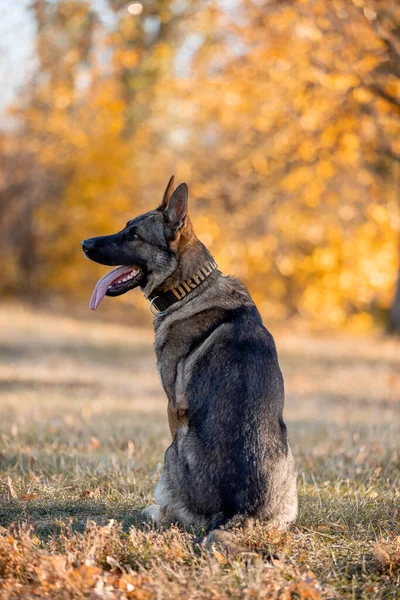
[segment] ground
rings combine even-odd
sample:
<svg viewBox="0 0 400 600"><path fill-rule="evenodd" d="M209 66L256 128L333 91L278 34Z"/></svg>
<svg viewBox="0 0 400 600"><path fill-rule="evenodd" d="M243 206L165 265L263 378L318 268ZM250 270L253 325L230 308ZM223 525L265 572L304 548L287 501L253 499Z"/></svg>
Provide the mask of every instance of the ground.
<svg viewBox="0 0 400 600"><path fill-rule="evenodd" d="M169 442L166 414L166 401L156 372L152 330L100 323L91 314L83 321L17 306L0 306L0 578L0 598L187 599L266 598L398 598L400 582L400 460L400 342L377 333L360 338L337 335L312 335L273 327L286 386L285 417L298 470L299 512L298 522L286 533L268 531L261 523L234 533L226 545L204 544L202 531L185 532L176 527L163 530L144 524L139 511L152 500L152 492L162 468L163 454Z"/></svg>

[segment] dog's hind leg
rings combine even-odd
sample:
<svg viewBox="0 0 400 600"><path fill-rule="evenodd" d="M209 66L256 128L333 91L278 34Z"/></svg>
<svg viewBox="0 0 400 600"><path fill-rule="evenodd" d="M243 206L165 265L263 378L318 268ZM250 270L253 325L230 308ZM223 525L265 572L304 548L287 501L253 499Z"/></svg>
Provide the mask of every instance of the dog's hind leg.
<svg viewBox="0 0 400 600"><path fill-rule="evenodd" d="M208 527L209 521L205 517L195 514L185 505L177 487L175 485L171 485L171 481L167 474L163 471L157 484L154 494L156 501L159 502L159 510L156 522L160 525L168 525L174 523L178 523L185 527L197 526L202 527Z"/></svg>
<svg viewBox="0 0 400 600"><path fill-rule="evenodd" d="M167 450L165 456L163 471L157 484L154 494L155 499L160 507L160 511L159 524L170 524L176 522L186 527L196 526L209 528L209 519L195 511L190 504L190 497L192 484L189 463L194 460L194 454L188 444L189 438L188 439L189 430L187 425L184 425L178 429L175 439Z"/></svg>

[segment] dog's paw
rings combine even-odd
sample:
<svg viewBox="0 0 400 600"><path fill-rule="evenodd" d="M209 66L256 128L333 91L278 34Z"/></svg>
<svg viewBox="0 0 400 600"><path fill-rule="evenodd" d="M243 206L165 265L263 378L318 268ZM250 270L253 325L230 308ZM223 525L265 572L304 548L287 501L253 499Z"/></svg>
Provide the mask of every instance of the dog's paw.
<svg viewBox="0 0 400 600"><path fill-rule="evenodd" d="M160 506L155 504L153 504L148 506L142 510L141 514L145 519L145 520L159 524L160 520Z"/></svg>
<svg viewBox="0 0 400 600"><path fill-rule="evenodd" d="M242 546L237 544L233 533L231 532L224 531L217 529L209 533L203 540L203 548L215 555L215 550L221 550L231 557L235 557L244 553L248 554L249 552L248 548Z"/></svg>

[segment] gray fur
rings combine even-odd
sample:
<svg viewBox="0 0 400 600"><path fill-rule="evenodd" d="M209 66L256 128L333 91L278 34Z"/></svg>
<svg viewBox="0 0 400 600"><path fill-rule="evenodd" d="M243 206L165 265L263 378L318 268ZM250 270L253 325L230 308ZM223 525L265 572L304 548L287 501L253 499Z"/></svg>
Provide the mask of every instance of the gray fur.
<svg viewBox="0 0 400 600"><path fill-rule="evenodd" d="M215 309L226 311L248 307L256 309L245 287L233 277L224 277L219 272L180 303L169 308L165 316L155 317L156 347L159 371L170 403L178 410L189 410L189 425L179 429L165 456L164 469L155 491L155 499L160 504L159 522L179 521L184 525L193 524L210 527L228 520L235 515L225 513L219 498L218 488L221 481L232 476L227 470L236 457L226 455L229 447L222 435L229 440L230 430L224 410L220 416L215 398L208 398L210 373L203 371L192 393L209 405L206 420L199 424L191 424L190 391L193 387L193 373L200 360L216 348L215 359L221 366L218 373L222 383L219 387L220 401L229 407L230 419L235 420L235 409L246 400L235 395L235 374L230 363L232 351L231 346L234 325L223 321L191 352L186 352L198 334L197 328L193 331L193 322L197 315L200 326L209 327L207 316ZM271 526L284 528L297 517L296 474L293 457L285 436L277 440L276 429L282 416L283 402L283 383L274 351L269 360L273 363L267 367L261 359L258 367L269 371L269 388L256 404L251 406L252 415L241 412L240 436L249 437L250 429L255 427L259 431L251 433L253 440L249 449L258 464L254 472L261 472L264 485L255 510L243 503L245 515L268 521ZM274 350L272 336L257 323L257 335L265 338ZM240 496L242 483L239 470L238 477L232 486L237 486L232 495ZM214 441L212 454L204 449L204 431L208 431L206 441ZM252 340L252 323L250 319L246 324L245 339ZM251 373L247 386L252 387Z"/></svg>
<svg viewBox="0 0 400 600"><path fill-rule="evenodd" d="M158 507L149 507L146 513L160 523L179 522L184 526L198 525L211 529L221 526L236 518L259 518L276 527L285 527L297 517L296 471L282 415L284 400L284 386L273 338L263 325L259 314L245 286L233 277L225 277L217 269L200 285L154 320L157 366L168 401L168 416L173 440L166 452L163 471L155 491ZM195 235L187 211L187 185L181 184L174 192L171 178L159 208L130 221L120 233L84 241L84 252L95 261L111 265L138 265L144 274L139 284L146 298L159 292L168 291L193 275L213 257ZM133 287L130 283L126 289L108 295L124 293Z"/></svg>

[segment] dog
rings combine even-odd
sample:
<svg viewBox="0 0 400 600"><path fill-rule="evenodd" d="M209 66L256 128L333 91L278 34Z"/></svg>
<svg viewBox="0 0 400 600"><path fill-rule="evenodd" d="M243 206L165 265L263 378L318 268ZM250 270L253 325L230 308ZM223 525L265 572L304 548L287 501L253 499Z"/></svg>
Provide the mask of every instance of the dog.
<svg viewBox="0 0 400 600"><path fill-rule="evenodd" d="M154 314L155 344L158 371L168 400L168 418L172 441L165 454L163 470L155 490L156 503L144 512L161 524L178 523L185 527L199 526L209 530L227 527L236 520L261 520L276 528L285 528L296 519L297 510L296 470L283 419L284 385L273 337L264 326L259 313L246 287L236 278L221 273L209 251L195 235L188 212L188 186L182 182L175 190L172 176L158 207L128 222L123 230L111 235L90 238L82 242L84 254L97 263L116 267L95 285L89 307L94 310L105 296L117 296L137 287L141 288Z"/></svg>

